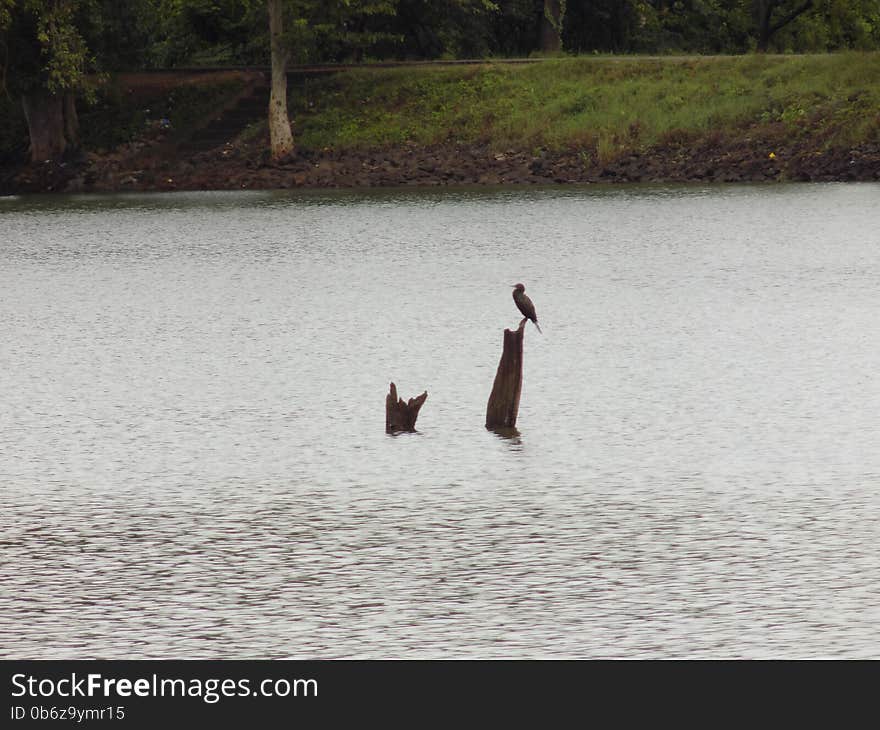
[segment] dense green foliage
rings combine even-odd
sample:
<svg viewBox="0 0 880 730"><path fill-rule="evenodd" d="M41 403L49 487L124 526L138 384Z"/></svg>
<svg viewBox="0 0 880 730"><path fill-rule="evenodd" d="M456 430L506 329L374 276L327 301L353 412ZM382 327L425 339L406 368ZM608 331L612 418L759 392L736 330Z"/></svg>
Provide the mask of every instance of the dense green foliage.
<svg viewBox="0 0 880 730"><path fill-rule="evenodd" d="M0 0L0 78L3 92L17 96L37 88L44 88L53 93L80 90L83 86L92 58L86 41L82 34L83 20L81 16L86 6L62 0Z"/></svg>
<svg viewBox="0 0 880 730"><path fill-rule="evenodd" d="M540 50L539 39L544 0L340 0L332 3L313 0L286 0L294 62L315 62L393 59L475 58L494 56L527 56ZM565 0L561 29L564 50L574 53L742 53L756 50L761 35L759 5L765 6L772 26L806 5L804 0ZM165 22L161 35L164 41L153 61L159 64L190 62L235 63L265 63L267 48L264 3L257 0L162 0ZM880 48L880 0L813 0L806 9L772 32L767 50L782 52L813 52L850 49L867 50Z"/></svg>
<svg viewBox="0 0 880 730"><path fill-rule="evenodd" d="M402 59L525 56L538 51L543 0L351 0L336 2L287 0L295 59L304 62L398 58ZM742 53L754 50L760 41L759 5L767 6L769 23L777 24L805 5L804 0L566 0L561 26L564 50L575 53ZM850 49L880 49L880 0L814 0L806 10L778 28L770 38L768 50L779 52L811 52ZM228 62L256 62L265 49L264 3L251 0L177 0L174 4L187 9L167 29L179 39L188 38L190 47L213 48L216 60L223 60L216 30L205 33L204 17L211 17L229 32L235 31L248 42L226 43L222 50ZM201 16L193 9L202 6Z"/></svg>
<svg viewBox="0 0 880 730"><path fill-rule="evenodd" d="M37 86L53 91L81 91L101 73L146 68L212 64L265 64L269 61L266 0L0 0L0 88L13 97ZM754 50L763 33L770 33L768 50L801 52L880 49L880 0L564 0L559 25L565 50L575 53L739 53ZM544 0L284 0L286 34L292 63L509 56L527 56L539 50L540 25L545 14Z"/></svg>
<svg viewBox="0 0 880 730"><path fill-rule="evenodd" d="M85 72L194 65L262 64L269 62L266 0L0 0L0 77L9 89L36 81L68 87L76 84ZM849 49L868 50L880 48L880 0L597 0L566 0L560 23L564 50L574 53L740 53L756 49L761 33L759 18L762 6L772 27L802 8L804 10L772 32L767 50L779 52L813 52ZM539 51L539 32L545 4L539 0L285 0L287 34L293 62L316 62L509 56L524 56Z"/></svg>

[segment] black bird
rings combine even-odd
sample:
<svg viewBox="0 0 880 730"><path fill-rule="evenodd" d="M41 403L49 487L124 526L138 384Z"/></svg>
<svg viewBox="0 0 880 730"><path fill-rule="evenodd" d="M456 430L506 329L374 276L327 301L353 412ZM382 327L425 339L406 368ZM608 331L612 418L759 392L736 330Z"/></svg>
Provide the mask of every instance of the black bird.
<svg viewBox="0 0 880 730"><path fill-rule="evenodd" d="M538 325L535 307L532 301L524 292L525 288L521 282L513 286L513 299L516 305L525 318L532 321L540 333L542 333L540 326Z"/></svg>

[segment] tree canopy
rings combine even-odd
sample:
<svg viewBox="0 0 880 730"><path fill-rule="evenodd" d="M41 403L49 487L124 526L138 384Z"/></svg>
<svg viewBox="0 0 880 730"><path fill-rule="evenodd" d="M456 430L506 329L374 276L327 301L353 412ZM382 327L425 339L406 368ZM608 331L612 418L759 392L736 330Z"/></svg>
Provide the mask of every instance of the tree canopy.
<svg viewBox="0 0 880 730"><path fill-rule="evenodd" d="M809 52L880 48L880 0L335 0L283 0L285 36L292 63L403 59L426 59L524 56L541 51L542 26L546 25L549 6L555 6L563 51L574 53L742 53L758 50L781 52ZM266 0L35 0L0 0L0 78L13 94L36 83L55 90L76 88L90 72L196 65L267 65L270 57Z"/></svg>

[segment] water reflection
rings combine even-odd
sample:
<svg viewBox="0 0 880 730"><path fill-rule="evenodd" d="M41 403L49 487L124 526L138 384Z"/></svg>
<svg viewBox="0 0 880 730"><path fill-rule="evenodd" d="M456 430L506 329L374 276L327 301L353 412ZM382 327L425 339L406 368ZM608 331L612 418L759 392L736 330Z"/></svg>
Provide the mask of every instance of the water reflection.
<svg viewBox="0 0 880 730"><path fill-rule="evenodd" d="M521 433L514 427L502 427L500 428L488 429L501 439L508 441L512 444L517 445L521 445Z"/></svg>

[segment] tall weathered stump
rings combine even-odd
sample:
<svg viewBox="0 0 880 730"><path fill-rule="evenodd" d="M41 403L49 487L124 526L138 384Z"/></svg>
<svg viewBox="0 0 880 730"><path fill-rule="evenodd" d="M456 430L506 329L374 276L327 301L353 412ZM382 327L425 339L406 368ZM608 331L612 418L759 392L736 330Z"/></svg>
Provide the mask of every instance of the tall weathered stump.
<svg viewBox="0 0 880 730"><path fill-rule="evenodd" d="M522 382L524 328L527 320L523 319L516 331L504 330L503 350L487 406L486 419L486 428L492 430L515 428L518 412Z"/></svg>
<svg viewBox="0 0 880 730"><path fill-rule="evenodd" d="M391 381L390 391L386 398L386 433L392 433L401 431L414 432L419 411L427 398L427 391L415 398L410 398L406 403L402 398L398 398L396 385Z"/></svg>

